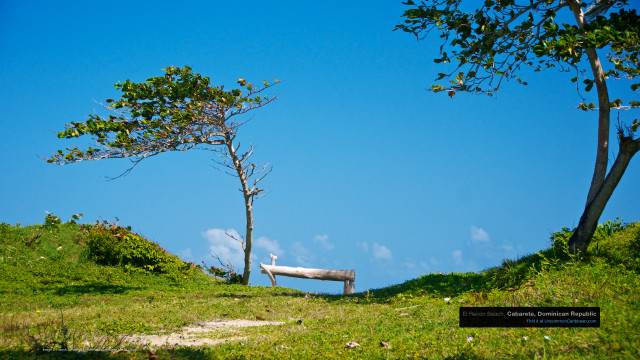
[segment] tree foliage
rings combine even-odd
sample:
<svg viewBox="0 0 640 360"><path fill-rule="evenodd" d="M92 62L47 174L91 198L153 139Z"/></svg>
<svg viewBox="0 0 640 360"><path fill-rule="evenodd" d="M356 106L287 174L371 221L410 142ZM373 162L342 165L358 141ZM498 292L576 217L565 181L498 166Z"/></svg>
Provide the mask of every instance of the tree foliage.
<svg viewBox="0 0 640 360"><path fill-rule="evenodd" d="M105 158L129 158L136 164L143 159L167 151L185 151L201 145L223 145L225 141L225 133L233 133L243 123L232 120L237 116L270 103L276 97L260 97L259 93L274 85L277 80L270 84L265 81L263 87L256 87L242 78L237 81L241 88L229 90L224 90L224 85L213 86L209 78L193 72L190 67L179 68L172 66L164 69L165 75L151 78L145 82L135 83L128 80L116 84L115 88L123 92L120 100L107 99L105 107L111 112L107 117L97 114L91 114L86 122L72 122L66 126L65 130L58 133L59 138L74 138L86 135L91 136L96 143L83 151L76 147L60 150L46 160L51 163L63 164L87 160L99 160Z"/></svg>
<svg viewBox="0 0 640 360"><path fill-rule="evenodd" d="M640 18L634 9L628 10L623 7L628 1L606 1L598 7L598 2L582 2L578 5L584 9L587 19L590 13L594 15L594 20L582 24L571 24L559 21L563 9L570 10L570 1L522 1L520 5L513 0L484 1L481 8L471 12L461 10L462 1L452 0L434 0L417 5L410 0L403 4L416 7L406 11L403 16L407 19L395 28L413 34L419 39L424 39L434 30L438 32L442 41L440 56L433 60L437 63L454 63L454 70L448 73L438 73L438 80L450 78L449 85L433 84L432 91L466 91L491 95L496 92L504 79L513 80L525 85L526 81L521 78L522 67L531 67L535 72L551 68L574 71L583 79L585 91L591 90L594 84L593 75L588 75L588 65L583 61L588 49L609 49L608 59L614 66L604 74L608 78L624 77L631 80L630 88L635 91L640 85L636 79L640 72L639 52L640 48ZM607 17L598 14L604 4L615 10ZM630 101L628 106L638 106L638 101ZM621 106L622 102L617 102L614 106ZM563 21L570 20L564 15Z"/></svg>

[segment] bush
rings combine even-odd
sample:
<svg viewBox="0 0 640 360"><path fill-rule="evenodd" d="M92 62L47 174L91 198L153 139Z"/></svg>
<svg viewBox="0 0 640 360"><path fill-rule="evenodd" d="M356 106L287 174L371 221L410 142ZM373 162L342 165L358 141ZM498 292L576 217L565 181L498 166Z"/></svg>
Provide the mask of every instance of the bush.
<svg viewBox="0 0 640 360"><path fill-rule="evenodd" d="M85 226L86 233L84 239L88 248L90 257L100 264L105 265L119 265L130 271L163 274L174 276L192 274L192 265L181 260L177 256L169 254L157 244L149 241L127 229L115 225L97 224L92 226Z"/></svg>
<svg viewBox="0 0 640 360"><path fill-rule="evenodd" d="M46 230L51 231L57 231L58 227L61 223L61 219L57 216L51 213L48 213L45 217L44 221L45 220L43 228Z"/></svg>
<svg viewBox="0 0 640 360"><path fill-rule="evenodd" d="M560 232L553 232L550 238L554 252L559 255L568 253L568 242L572 235L575 230L575 227L573 230L566 227L563 227Z"/></svg>
<svg viewBox="0 0 640 360"><path fill-rule="evenodd" d="M221 264L225 268L220 268L213 266L208 266L203 260L202 262L205 271L214 276L223 280L228 284L241 284L243 281L243 277L241 274L237 274L232 264L229 263L225 264L218 258Z"/></svg>
<svg viewBox="0 0 640 360"><path fill-rule="evenodd" d="M640 223L633 223L617 229L610 235L598 239L597 243L592 244L589 249L593 253L603 258L609 263L616 266L621 265L630 270L635 272L640 273Z"/></svg>

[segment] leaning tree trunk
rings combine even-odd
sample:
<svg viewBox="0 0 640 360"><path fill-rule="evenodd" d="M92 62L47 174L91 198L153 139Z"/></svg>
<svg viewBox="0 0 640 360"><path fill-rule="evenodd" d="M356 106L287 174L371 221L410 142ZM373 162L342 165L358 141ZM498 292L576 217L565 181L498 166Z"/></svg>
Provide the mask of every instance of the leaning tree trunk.
<svg viewBox="0 0 640 360"><path fill-rule="evenodd" d="M594 200L597 193L604 183L607 173L609 149L610 109L610 105L608 91L602 68L595 49L587 49L586 51L591 67L598 96L598 137L596 158L592 180L586 203L587 205Z"/></svg>
<svg viewBox="0 0 640 360"><path fill-rule="evenodd" d="M624 137L620 141L620 153L614 164L616 172L613 167L607 176L610 120L610 106L608 90L603 70L595 48L585 49L591 69L598 96L598 107L599 111L598 122L598 137L596 157L594 171L583 214L577 227L569 242L569 246L572 251L585 251L596 229L598 221L607 202L625 170L632 156L623 155ZM573 13L579 28L583 28L587 22L579 0L568 0L568 4Z"/></svg>
<svg viewBox="0 0 640 360"><path fill-rule="evenodd" d="M640 139L633 140L631 136L620 136L619 153L613 165L601 186L591 201L587 204L576 229L569 240L569 249L573 252L586 252L588 246L597 227L598 221L608 201L623 175L631 159L640 149Z"/></svg>
<svg viewBox="0 0 640 360"><path fill-rule="evenodd" d="M246 223L245 236L245 240L242 245L244 253L244 267L242 283L244 285L248 285L250 276L251 266L252 235L253 229L252 205L253 191L249 186L247 174L243 168L242 163L236 153L236 149L234 148L232 135L226 132L225 137L225 142L235 169L241 182L242 190L245 202Z"/></svg>

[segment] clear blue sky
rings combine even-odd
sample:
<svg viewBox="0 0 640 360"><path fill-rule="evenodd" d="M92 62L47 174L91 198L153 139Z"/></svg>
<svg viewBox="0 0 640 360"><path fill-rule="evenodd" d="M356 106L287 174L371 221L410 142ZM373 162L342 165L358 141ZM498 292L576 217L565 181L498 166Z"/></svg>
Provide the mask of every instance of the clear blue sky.
<svg viewBox="0 0 640 360"><path fill-rule="evenodd" d="M275 78L283 81L271 91L279 100L253 113L253 119L238 132L241 143L255 145L256 161L273 163L273 172L263 183L271 194L255 201L255 258L251 284L269 285L267 277L259 272L258 262L268 262L270 251L279 254L278 265L355 270L357 291L399 283L426 273L478 271L548 247L550 232L576 225L583 209L595 159L597 114L574 109L580 99L569 75L552 71L525 75L529 87L509 83L494 97L459 94L452 98L426 91L442 68L432 62L438 46L393 30L405 8L399 0L366 2L242 1L115 1L107 2L0 1L0 97L2 136L0 143L0 222L41 225L47 210L67 220L75 213L83 213L85 222L116 219L186 260L216 264L208 255L212 250L240 264L241 253L221 235L223 231L244 229L244 210L238 180L214 170L211 152L168 153L143 161L129 176L108 182L104 176L116 176L128 167L128 160L107 160L60 166L48 164L37 158L78 143L57 139L55 133L72 121L83 121L99 106L93 101L119 96L112 84L123 80L141 81L161 74L164 67L188 65L217 83L233 86L239 76L256 83ZM630 222L640 220L639 159L634 159L606 208L601 222L618 217ZM310 291L341 292L340 283L280 278L279 284ZM627 83L611 85L612 96L627 92ZM620 113L620 120L630 123L638 113ZM612 152L617 152L617 141L612 137Z"/></svg>

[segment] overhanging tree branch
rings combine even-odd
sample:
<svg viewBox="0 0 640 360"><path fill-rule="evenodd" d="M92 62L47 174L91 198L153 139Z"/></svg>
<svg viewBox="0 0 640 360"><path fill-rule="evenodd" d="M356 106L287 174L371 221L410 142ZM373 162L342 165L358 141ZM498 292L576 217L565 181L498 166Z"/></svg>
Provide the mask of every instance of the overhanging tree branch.
<svg viewBox="0 0 640 360"><path fill-rule="evenodd" d="M636 118L624 133L619 133L620 151L611 169L607 174L611 109L633 109L640 106L638 99L610 101L607 81L622 79L630 81L630 89L636 93L640 86L636 79L640 74L640 18L634 9L627 9L629 2L624 0L530 0L512 1L484 0L481 8L474 11L461 10L464 2L459 0L429 0L417 4L411 0L403 3L412 7L404 12L405 22L394 29L414 34L420 41L435 31L441 35L440 56L433 60L437 63L453 63L454 70L447 73L439 73L436 80L449 79L449 84L435 84L430 87L435 92L445 91L452 97L459 91L492 95L498 90L503 80L514 80L526 86L519 74L524 65L538 71L554 68L564 71L574 68L577 76L571 80L576 82L583 77L584 91L589 92L595 86L598 96L598 105L581 103L577 107L584 110L598 110L598 136L595 166L584 212L577 230L568 243L573 251L585 251L605 205L632 157L638 140L632 140L640 124ZM574 25L558 22L556 15L565 10L575 21ZM598 50L607 52L610 68L605 70L597 54ZM585 57L589 65L585 66Z"/></svg>

